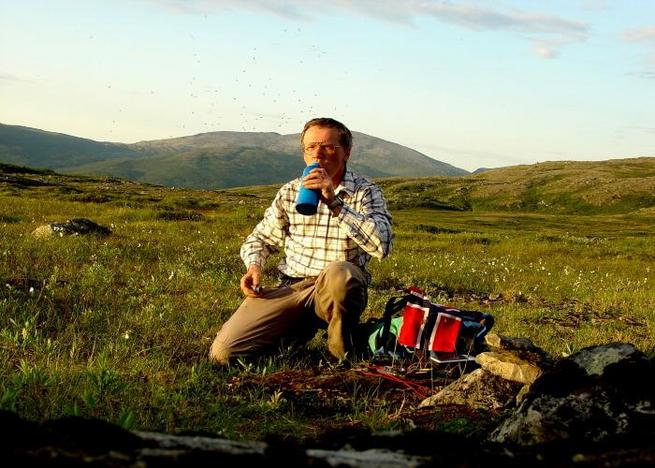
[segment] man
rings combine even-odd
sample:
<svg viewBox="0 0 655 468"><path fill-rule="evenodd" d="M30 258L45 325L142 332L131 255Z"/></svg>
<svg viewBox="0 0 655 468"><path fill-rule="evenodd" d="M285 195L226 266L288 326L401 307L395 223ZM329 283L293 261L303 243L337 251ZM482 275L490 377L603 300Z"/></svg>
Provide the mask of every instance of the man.
<svg viewBox="0 0 655 468"><path fill-rule="evenodd" d="M372 256L381 259L388 255L392 246L391 216L379 187L347 169L352 143L352 133L341 123L331 118L317 118L306 123L301 136L305 164L320 163L303 179L297 179L282 186L262 220L245 240L240 253L248 270L239 282L246 299L219 331L210 349L209 358L216 363L227 364L234 355L250 355L279 345L285 338L308 341L317 331L317 318L327 324L329 352L342 361L353 349L351 333L367 303L367 287L371 279L367 267ZM283 248L286 256L278 266L282 285L272 288L261 288L262 272L267 256ZM306 188L320 190L320 202L316 214L308 216L296 212L295 201L302 183Z"/></svg>

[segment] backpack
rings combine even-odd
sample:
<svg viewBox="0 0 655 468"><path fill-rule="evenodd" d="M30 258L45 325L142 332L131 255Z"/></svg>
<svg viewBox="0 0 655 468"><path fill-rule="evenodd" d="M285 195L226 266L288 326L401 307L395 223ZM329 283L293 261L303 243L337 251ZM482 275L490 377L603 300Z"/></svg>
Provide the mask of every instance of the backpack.
<svg viewBox="0 0 655 468"><path fill-rule="evenodd" d="M434 303L418 288L410 287L403 296L389 298L382 318L370 320L365 326L367 331L368 348L374 357L390 356L395 359L404 360L418 358L428 358L435 363L443 363L464 362L473 360L475 355L484 350L484 337L493 326L494 320L492 315L477 311L462 310Z"/></svg>

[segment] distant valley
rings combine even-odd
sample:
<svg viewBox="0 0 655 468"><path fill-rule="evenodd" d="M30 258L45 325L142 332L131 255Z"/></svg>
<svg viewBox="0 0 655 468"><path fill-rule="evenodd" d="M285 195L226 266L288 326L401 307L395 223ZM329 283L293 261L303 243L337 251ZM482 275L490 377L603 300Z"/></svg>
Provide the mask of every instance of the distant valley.
<svg viewBox="0 0 655 468"><path fill-rule="evenodd" d="M42 169L50 169L69 174L114 176L139 182L189 188L213 189L282 183L298 176L304 164L300 152L299 134L282 135L271 132L213 132L184 137L127 144L103 142L21 126L0 124L0 162ZM349 165L354 171L369 177L464 176L468 171L434 159L407 147L362 133L354 132L354 145Z"/></svg>

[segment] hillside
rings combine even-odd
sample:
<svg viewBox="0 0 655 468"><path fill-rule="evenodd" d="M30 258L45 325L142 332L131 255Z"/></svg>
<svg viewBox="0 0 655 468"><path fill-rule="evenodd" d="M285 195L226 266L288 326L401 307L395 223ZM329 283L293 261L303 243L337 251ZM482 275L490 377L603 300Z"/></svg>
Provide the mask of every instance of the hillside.
<svg viewBox="0 0 655 468"><path fill-rule="evenodd" d="M461 211L493 211L534 212L556 214L625 214L632 213L646 215L655 213L655 158L645 157L595 162L550 162L497 169L463 177L429 177L415 178L397 177L376 179L383 189L392 211L420 208ZM0 193L14 193L18 190L42 191L44 197L55 193L66 199L78 201L110 202L121 199L119 193L129 186L136 194L140 191L139 184L103 177L74 177L0 164ZM227 194L254 196L263 200L271 200L280 183L268 185L233 188L220 192ZM119 192L113 194L114 185Z"/></svg>
<svg viewBox="0 0 655 468"><path fill-rule="evenodd" d="M73 136L26 127L0 124L0 162L25 166L58 170L78 165L120 158L127 158L139 156L141 152L136 148L124 144L101 142Z"/></svg>
<svg viewBox="0 0 655 468"><path fill-rule="evenodd" d="M492 210L579 214L624 213L640 210L652 211L655 207L655 157L586 162L561 161L540 163L532 165L522 165L490 170L470 176L451 178L393 178L380 181L391 206L397 208L423 207L462 210Z"/></svg>
<svg viewBox="0 0 655 468"><path fill-rule="evenodd" d="M209 189L280 183L296 177L304 165L300 154L299 134L283 135L270 132L213 132L178 138L140 142L132 144L106 143L23 127L0 124L0 162L57 170L66 173L115 176L135 181L180 187ZM354 131L354 145L349 165L356 171L370 177L410 176L432 175L449 176L466 175L466 171L436 160L409 148Z"/></svg>

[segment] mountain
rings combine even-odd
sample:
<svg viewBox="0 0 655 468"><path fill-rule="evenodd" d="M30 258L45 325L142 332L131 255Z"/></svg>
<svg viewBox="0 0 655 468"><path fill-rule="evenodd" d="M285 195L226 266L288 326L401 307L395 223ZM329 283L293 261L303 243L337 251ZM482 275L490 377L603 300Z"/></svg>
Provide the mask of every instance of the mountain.
<svg viewBox="0 0 655 468"><path fill-rule="evenodd" d="M140 152L129 145L123 144L101 142L27 127L0 124L0 161L12 164L60 170L64 168L99 161L121 158L139 156Z"/></svg>
<svg viewBox="0 0 655 468"><path fill-rule="evenodd" d="M25 127L0 124L0 161L25 166L53 169L67 173L117 176L135 181L190 188L220 188L281 183L298 176L304 165L300 152L300 134L282 135L271 132L214 132L176 138L126 144L97 141ZM349 165L356 172L371 177L442 175L446 176L467 175L467 171L433 159L407 147L354 131L354 143Z"/></svg>

